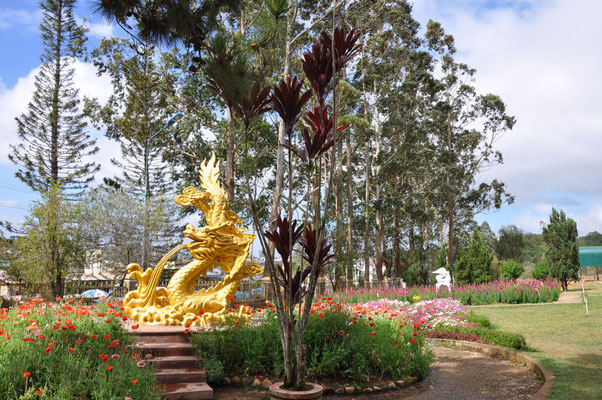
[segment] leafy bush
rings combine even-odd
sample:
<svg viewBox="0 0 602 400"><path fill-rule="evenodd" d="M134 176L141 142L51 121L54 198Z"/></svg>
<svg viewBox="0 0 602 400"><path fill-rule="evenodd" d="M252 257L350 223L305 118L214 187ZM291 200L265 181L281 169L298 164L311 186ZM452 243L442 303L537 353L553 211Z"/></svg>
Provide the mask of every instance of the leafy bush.
<svg viewBox="0 0 602 400"><path fill-rule="evenodd" d="M374 376L391 379L399 379L409 376L424 377L428 375L432 355L425 349L423 336L420 330L420 324L413 326L395 320L383 319L378 320L354 315L344 311L339 304L329 303L324 307L316 306L310 318L305 338L307 357L307 372L310 379L334 379L342 377L352 379L364 379ZM241 325L234 321L228 321L220 328L193 334L191 339L212 380L217 381L217 377L213 376L215 368L212 364L217 359L225 370L249 374L282 375L282 353L277 324L273 314L268 311L268 317L259 325Z"/></svg>
<svg viewBox="0 0 602 400"><path fill-rule="evenodd" d="M513 280L518 278L524 271L524 266L520 263L514 260L508 260L503 264L502 269L502 276L504 280Z"/></svg>
<svg viewBox="0 0 602 400"><path fill-rule="evenodd" d="M533 276L534 279L543 280L547 279L550 274L549 266L548 263L547 259L543 258L535 267L532 272Z"/></svg>
<svg viewBox="0 0 602 400"><path fill-rule="evenodd" d="M483 327L479 327L476 331L476 335L492 343L499 345L499 346L511 348L519 350L526 349L526 340L523 335L509 332L505 332Z"/></svg>
<svg viewBox="0 0 602 400"><path fill-rule="evenodd" d="M482 327L491 328L492 326L490 320L486 317L481 315L475 314L472 312L467 316L467 320L481 326Z"/></svg>
<svg viewBox="0 0 602 400"><path fill-rule="evenodd" d="M490 268L493 258L493 256L482 241L480 235L475 230L470 244L468 248L461 251L461 255L455 267L455 277L457 283L481 283L491 281L492 277L490 273Z"/></svg>
<svg viewBox="0 0 602 400"><path fill-rule="evenodd" d="M105 305L85 307L66 303L52 303L35 300L13 308L0 310L0 399L15 399L41 396L56 399L123 399L129 397L136 399L159 399L154 372L135 350L133 339L123 328L120 322L121 315L119 309L110 303Z"/></svg>
<svg viewBox="0 0 602 400"><path fill-rule="evenodd" d="M482 326L477 326L473 328L458 326L437 326L434 330L441 332L452 332L464 334L470 334L475 335L493 344L518 350L527 349L525 337L523 335L507 332L500 331L490 328Z"/></svg>

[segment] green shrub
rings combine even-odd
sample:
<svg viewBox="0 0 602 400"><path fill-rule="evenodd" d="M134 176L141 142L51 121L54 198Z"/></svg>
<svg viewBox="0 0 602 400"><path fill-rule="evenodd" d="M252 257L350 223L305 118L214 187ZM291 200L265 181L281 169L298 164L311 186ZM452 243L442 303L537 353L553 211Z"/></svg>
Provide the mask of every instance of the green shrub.
<svg viewBox="0 0 602 400"><path fill-rule="evenodd" d="M509 332L505 332L483 327L481 328L477 328L477 336L478 336L492 343L500 346L514 349L521 350L526 348L526 340L523 335Z"/></svg>
<svg viewBox="0 0 602 400"><path fill-rule="evenodd" d="M493 344L518 350L522 350L527 348L526 344L526 340L523 335L507 332L500 331L487 327L478 325L474 328L455 326L436 326L433 330L444 332L452 332L475 335Z"/></svg>
<svg viewBox="0 0 602 400"><path fill-rule="evenodd" d="M334 306L311 315L305 337L307 356L307 371L309 379L334 379L342 377L353 379L364 379L375 376L390 379L399 379L409 376L424 377L428 375L432 355L425 347L423 335L409 326L400 326L399 322L387 319L371 321L364 317L355 317ZM218 329L193 334L191 340L197 349L197 353L204 362L209 376L216 367L209 365L216 360L220 362L223 370L252 375L282 375L282 353L277 323L272 314L259 325L240 325L231 320Z"/></svg>
<svg viewBox="0 0 602 400"><path fill-rule="evenodd" d="M502 269L502 276L504 280L514 280L518 278L524 271L524 266L520 263L514 260L508 260L503 264Z"/></svg>
<svg viewBox="0 0 602 400"><path fill-rule="evenodd" d="M543 280L547 279L547 278L550 274L549 266L548 263L547 259L543 258L535 267L532 272L533 276L534 279Z"/></svg>
<svg viewBox="0 0 602 400"><path fill-rule="evenodd" d="M479 315L472 312L467 316L467 320L483 327L490 328L492 327L490 321L487 317L480 315Z"/></svg>
<svg viewBox="0 0 602 400"><path fill-rule="evenodd" d="M224 368L222 363L217 359L213 357L206 357L203 361L207 376L207 382L211 384L221 384L225 376Z"/></svg>

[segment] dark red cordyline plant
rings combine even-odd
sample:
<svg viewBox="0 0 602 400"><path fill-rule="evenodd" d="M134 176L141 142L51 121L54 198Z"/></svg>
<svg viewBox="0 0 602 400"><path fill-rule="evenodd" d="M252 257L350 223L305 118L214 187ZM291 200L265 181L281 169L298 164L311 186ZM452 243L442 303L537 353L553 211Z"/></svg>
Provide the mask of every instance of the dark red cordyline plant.
<svg viewBox="0 0 602 400"><path fill-rule="evenodd" d="M330 250L332 246L324 236L323 233L323 226L318 228L314 229L309 225L307 225L304 230L304 235L302 243L304 251L304 255L303 258L308 262L310 266L314 264L315 260L318 270L318 274L322 271L325 266L334 262L335 256Z"/></svg>
<svg viewBox="0 0 602 400"><path fill-rule="evenodd" d="M282 267L278 265L278 271L281 278L275 277L279 285L287 291L289 290L289 281L293 282L292 292L293 292L292 298L295 299L299 296L300 276L292 277L292 251L291 244L293 247L302 239L303 229L303 224L297 226L298 221L279 217L277 221L277 227L272 231L267 231L263 234L274 244L276 250L280 255L282 259Z"/></svg>
<svg viewBox="0 0 602 400"><path fill-rule="evenodd" d="M316 158L330 149L334 144L336 140L336 134L347 128L349 124L344 125L339 127L335 133L332 129L333 121L333 117L328 115L327 107L315 106L312 111L307 112L304 122L306 126L311 130L304 128L302 132L302 136L304 142L302 146L291 146L291 150L302 159L308 169L310 170ZM313 132L313 136L309 131Z"/></svg>
<svg viewBox="0 0 602 400"><path fill-rule="evenodd" d="M302 64L303 70L318 98L318 103L325 108L325 102L328 92L331 90L330 85L333 75L332 67L331 48L326 46L324 40L322 38L312 46L311 50L303 53Z"/></svg>
<svg viewBox="0 0 602 400"><path fill-rule="evenodd" d="M293 128L301 116L302 110L305 105L311 96L311 91L301 92L303 82L289 76L287 78L280 81L278 86L274 87L274 91L271 97L272 107L280 116L286 126L286 130L290 136Z"/></svg>
<svg viewBox="0 0 602 400"><path fill-rule="evenodd" d="M335 58L336 72L339 72L347 62L361 50L362 44L356 44L360 34L353 29L348 33L346 35L343 28L336 27L334 33L334 44ZM320 40L324 42L324 44L328 49L332 49L332 44L331 37L325 32L323 32Z"/></svg>
<svg viewBox="0 0 602 400"><path fill-rule="evenodd" d="M242 96L234 101L233 108L242 119L246 129L247 131L252 121L264 113L271 110L270 103L270 88L266 87L262 91L258 82L252 88L248 95L249 96Z"/></svg>

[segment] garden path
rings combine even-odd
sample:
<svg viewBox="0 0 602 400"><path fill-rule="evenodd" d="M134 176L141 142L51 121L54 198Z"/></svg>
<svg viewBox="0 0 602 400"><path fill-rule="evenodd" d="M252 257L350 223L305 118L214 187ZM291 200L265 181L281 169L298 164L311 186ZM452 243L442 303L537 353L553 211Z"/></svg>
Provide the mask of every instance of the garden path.
<svg viewBox="0 0 602 400"><path fill-rule="evenodd" d="M571 290L567 291L563 291L560 295L558 299L555 303L563 304L576 303L581 303L582 301L582 296L581 291Z"/></svg>
<svg viewBox="0 0 602 400"><path fill-rule="evenodd" d="M466 400L482 400L509 399L518 400L531 398L542 385L536 374L524 367L510 361L490 357L476 352L441 346L435 346L434 351L437 358L431 368L431 375L423 381L410 387L395 391L386 391L376 394L368 395L324 396L325 399L366 400L384 399L399 400L461 399ZM242 390L238 388L227 388L214 391L216 400L237 400L268 399L267 393L253 390Z"/></svg>

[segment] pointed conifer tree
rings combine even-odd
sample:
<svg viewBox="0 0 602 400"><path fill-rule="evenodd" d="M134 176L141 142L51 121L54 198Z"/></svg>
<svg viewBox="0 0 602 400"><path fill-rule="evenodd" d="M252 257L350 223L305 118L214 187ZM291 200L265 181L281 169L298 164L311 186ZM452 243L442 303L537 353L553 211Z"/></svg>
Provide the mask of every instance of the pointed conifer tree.
<svg viewBox="0 0 602 400"><path fill-rule="evenodd" d="M44 50L41 56L40 70L35 78L35 92L26 112L17 118L18 132L20 143L11 147L12 151L8 158L20 167L15 175L34 190L45 192L54 184L63 190L76 190L84 188L93 178L93 174L100 166L85 159L98 151L94 141L85 129L86 123L79 109L78 91L73 84L75 59L83 54L85 38L85 30L76 23L73 14L75 0L45 0L40 3L42 13L41 34Z"/></svg>

